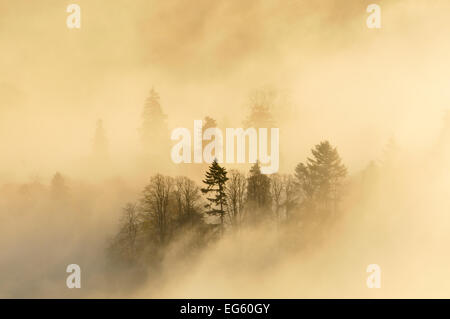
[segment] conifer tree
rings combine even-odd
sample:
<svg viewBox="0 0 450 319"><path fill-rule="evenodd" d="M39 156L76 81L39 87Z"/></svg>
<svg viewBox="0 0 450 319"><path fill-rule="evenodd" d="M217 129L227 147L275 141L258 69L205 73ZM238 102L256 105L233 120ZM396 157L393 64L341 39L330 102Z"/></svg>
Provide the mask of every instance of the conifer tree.
<svg viewBox="0 0 450 319"><path fill-rule="evenodd" d="M215 159L209 168L205 175L203 182L207 186L201 189L202 193L207 194L213 193L211 197L206 197L209 203L204 206L208 209L206 213L211 215L220 217L221 226L223 230L223 228L225 209L227 201L227 198L225 190L225 184L228 180L227 173L225 167L221 167Z"/></svg>
<svg viewBox="0 0 450 319"><path fill-rule="evenodd" d="M169 142L169 134L167 124L167 117L163 112L160 102L160 95L152 88L145 102L142 114L142 124L140 130L141 140L145 153L151 155L156 158L160 158L162 154L169 154L168 148Z"/></svg>
<svg viewBox="0 0 450 319"><path fill-rule="evenodd" d="M335 212L337 208L337 204L340 197L342 180L347 175L347 168L343 165L336 148L331 146L328 141L324 141L316 145L312 150L313 157L307 159L306 163L301 163L296 166L296 176L298 185L302 191L303 199L303 206L309 209L319 208L323 211L330 211Z"/></svg>
<svg viewBox="0 0 450 319"><path fill-rule="evenodd" d="M270 182L270 178L266 175L261 173L260 166L259 162L256 162L250 170L250 174L247 180L247 200L250 216L257 220L262 220L257 216L266 215L270 210L271 205Z"/></svg>

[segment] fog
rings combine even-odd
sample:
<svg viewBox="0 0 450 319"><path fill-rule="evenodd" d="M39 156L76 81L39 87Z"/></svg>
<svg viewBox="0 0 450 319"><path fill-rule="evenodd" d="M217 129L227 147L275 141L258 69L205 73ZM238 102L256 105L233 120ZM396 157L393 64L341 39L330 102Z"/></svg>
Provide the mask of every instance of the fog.
<svg viewBox="0 0 450 319"><path fill-rule="evenodd" d="M176 297L183 298L220 297L284 298L449 297L447 248L449 240L449 138L445 119L450 93L447 87L450 72L447 12L450 8L448 1L377 1L381 8L382 29L369 29L366 25L368 2L313 1L179 1L123 1L81 0L81 29L68 29L66 25L68 1L0 1L0 155L0 297L62 298L101 297L150 298ZM242 127L250 111L249 99L255 91L273 92L272 112L276 127L280 127L280 173L292 175L297 164L306 160L315 144L327 139L337 150L348 170L338 218L326 230L306 232L294 225L279 228L270 222L248 227L239 233L227 232L187 258L184 254L190 233L180 235L167 246L157 268L116 266L108 257L108 247L118 230L121 211L127 202L138 202L149 179L157 173L188 176L200 186L207 164L177 164L147 158L139 138L143 106L151 88L158 92L163 112L167 115L168 131L181 126L193 131L193 121L213 116L220 127ZM95 156L96 120L101 119L108 144L108 161L99 163ZM81 265L82 289L66 288L66 266L73 263ZM369 289L366 285L368 264L381 266L381 289ZM151 149L168 157L173 141L168 140L167 144ZM390 159L389 141L396 141L395 160ZM224 165L247 173L251 165ZM57 171L65 179L63 187L54 179ZM369 171L372 160L377 168Z"/></svg>

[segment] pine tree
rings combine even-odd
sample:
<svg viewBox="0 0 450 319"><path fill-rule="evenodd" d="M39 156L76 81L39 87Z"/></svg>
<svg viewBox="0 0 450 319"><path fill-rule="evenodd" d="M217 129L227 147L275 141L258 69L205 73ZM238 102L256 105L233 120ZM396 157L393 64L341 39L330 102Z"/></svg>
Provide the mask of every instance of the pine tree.
<svg viewBox="0 0 450 319"><path fill-rule="evenodd" d="M249 210L252 214L255 221L259 221L261 220L260 216L267 215L270 210L271 205L270 182L270 178L266 175L261 173L259 162L257 162L250 168L250 174L247 180L247 201Z"/></svg>
<svg viewBox="0 0 450 319"><path fill-rule="evenodd" d="M168 128L166 121L168 117L164 114L160 104L160 98L158 93L152 88L148 97L146 100L142 114L142 124L140 129L142 145L147 153L158 157L162 154L169 154L167 149L169 138Z"/></svg>
<svg viewBox="0 0 450 319"><path fill-rule="evenodd" d="M323 141L314 147L312 150L313 157L307 159L306 164L302 163L298 164L296 168L296 174L297 182L302 192L305 206L309 209L318 208L323 211L331 211L336 212L337 208L337 204L340 198L342 180L347 175L347 168L343 165L336 148L333 148L328 141Z"/></svg>
<svg viewBox="0 0 450 319"><path fill-rule="evenodd" d="M212 193L213 197L206 197L209 202L205 207L209 210L207 212L209 215L220 216L221 226L223 230L224 217L227 200L225 189L225 184L228 180L227 173L225 167L221 167L215 159L204 176L206 177L203 181L204 184L206 184L206 188L201 189L202 193L207 194Z"/></svg>

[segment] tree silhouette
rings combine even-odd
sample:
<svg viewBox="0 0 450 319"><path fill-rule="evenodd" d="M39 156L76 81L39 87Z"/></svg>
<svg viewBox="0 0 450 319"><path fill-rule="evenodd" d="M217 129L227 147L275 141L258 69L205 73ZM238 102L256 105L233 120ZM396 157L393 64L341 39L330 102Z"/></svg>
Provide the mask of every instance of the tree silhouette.
<svg viewBox="0 0 450 319"><path fill-rule="evenodd" d="M145 102L142 114L142 124L140 130L141 140L145 153L157 159L165 158L164 155L169 156L169 151L168 147L169 143L169 134L167 124L167 116L164 114L160 104L160 98L158 93L152 88Z"/></svg>
<svg viewBox="0 0 450 319"><path fill-rule="evenodd" d="M215 128L217 127L217 123L216 120L208 116L206 116L203 121L203 125L202 126L203 130L202 135L203 137L203 133L206 129L211 128Z"/></svg>
<svg viewBox="0 0 450 319"><path fill-rule="evenodd" d="M313 157L307 159L306 163L299 163L296 168L296 174L297 182L302 192L303 198L303 206L308 209L317 209L321 211L336 213L337 205L340 197L341 185L343 179L347 173L347 169L342 163L336 148L333 148L328 141L324 141L316 145L312 150Z"/></svg>
<svg viewBox="0 0 450 319"><path fill-rule="evenodd" d="M297 186L295 182L295 177L290 174L286 175L282 175L283 184L283 198L284 200L283 205L285 209L285 215L287 221L291 218L293 210L297 206L298 198L298 190Z"/></svg>
<svg viewBox="0 0 450 319"><path fill-rule="evenodd" d="M186 225L190 227L194 226L196 223L199 224L203 223L202 220L203 217L201 213L201 209L199 207L199 203L201 198L200 191L199 187L195 183L195 182L184 176L180 176L175 179L175 185L173 193L174 195L175 203L177 214L177 221L179 226L184 226Z"/></svg>
<svg viewBox="0 0 450 319"><path fill-rule="evenodd" d="M208 214L221 217L220 218L221 229L223 230L224 221L225 209L227 202L227 198L225 190L225 184L228 180L227 173L225 167L221 167L215 159L210 166L208 170L205 175L203 182L207 186L201 189L202 193L207 194L212 193L213 197L207 197L208 202L210 202L204 206L208 209L206 212Z"/></svg>
<svg viewBox="0 0 450 319"><path fill-rule="evenodd" d="M244 211L246 197L246 193L247 181L243 174L236 170L231 170L229 175L229 179L226 184L227 204L227 210L230 223L232 227L238 229L242 223Z"/></svg>
<svg viewBox="0 0 450 319"><path fill-rule="evenodd" d="M271 196L273 203L273 209L275 216L277 222L279 222L280 218L281 209L283 205L283 198L282 198L284 191L284 185L282 176L280 174L276 173L277 174L272 174L270 178L270 190Z"/></svg>
<svg viewBox="0 0 450 319"><path fill-rule="evenodd" d="M271 109L274 105L275 94L273 91L265 90L259 90L250 95L250 113L244 122L244 127L265 128L269 128L274 126L274 121L273 117L271 113Z"/></svg>
<svg viewBox="0 0 450 319"><path fill-rule="evenodd" d="M127 203L123 209L120 218L120 228L114 240L110 249L113 249L115 254L117 255L123 260L129 263L131 263L135 261L137 257L137 239L139 228L139 223L140 223L137 205L133 203Z"/></svg>
<svg viewBox="0 0 450 319"><path fill-rule="evenodd" d="M66 198L68 194L68 188L66 185L65 180L61 173L57 172L53 177L51 181L51 194L53 199L61 200Z"/></svg>
<svg viewBox="0 0 450 319"><path fill-rule="evenodd" d="M157 174L150 179L150 183L144 188L142 202L142 208L146 221L146 225L151 232L155 232L159 240L159 245L165 245L167 242L170 235L171 227L171 218L169 202L174 183L173 178L159 174Z"/></svg>
<svg viewBox="0 0 450 319"><path fill-rule="evenodd" d="M257 162L251 167L249 176L247 179L247 205L249 213L249 217L253 222L257 222L262 220L270 211L271 202L270 185L270 178L266 175L261 173L259 162Z"/></svg>

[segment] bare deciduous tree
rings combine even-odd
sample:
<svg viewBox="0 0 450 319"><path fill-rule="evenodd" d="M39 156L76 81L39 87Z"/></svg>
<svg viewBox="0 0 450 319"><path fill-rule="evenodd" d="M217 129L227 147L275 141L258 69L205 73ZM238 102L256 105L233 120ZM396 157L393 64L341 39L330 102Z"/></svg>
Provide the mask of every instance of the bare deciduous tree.
<svg viewBox="0 0 450 319"><path fill-rule="evenodd" d="M137 239L140 221L138 211L136 204L132 203L127 203L123 209L119 219L120 225L119 231L112 242L110 248L116 257L120 257L120 259L129 262L131 262L135 260L137 256Z"/></svg>
<svg viewBox="0 0 450 319"><path fill-rule="evenodd" d="M121 221L122 227L120 232L125 244L125 247L131 260L136 256L136 240L138 232L139 222L138 213L137 209L136 204L132 203L127 203L123 210L121 217Z"/></svg>
<svg viewBox="0 0 450 319"><path fill-rule="evenodd" d="M284 197L283 205L285 209L285 217L287 221L291 218L292 212L295 207L297 203L298 197L298 188L294 176L290 174L287 174L282 176L283 184L283 199Z"/></svg>
<svg viewBox="0 0 450 319"><path fill-rule="evenodd" d="M200 193L200 189L195 183L195 182L184 176L180 176L175 179L175 184L174 195L176 200L178 220L182 223L186 223L190 224L194 221L195 215L199 210L199 202L201 197Z"/></svg>
<svg viewBox="0 0 450 319"><path fill-rule="evenodd" d="M280 209L282 208L283 204L283 198L282 198L284 186L282 176L277 173L276 174L272 174L270 177L271 181L270 186L270 190L273 203L273 209L275 217L277 224L280 220Z"/></svg>
<svg viewBox="0 0 450 319"><path fill-rule="evenodd" d="M157 174L151 178L150 182L144 189L142 203L143 212L145 217L152 225L158 236L160 244L165 244L170 232L170 218L169 203L170 195L172 191L174 183L173 178L159 174Z"/></svg>
<svg viewBox="0 0 450 319"><path fill-rule="evenodd" d="M232 227L237 229L241 224L243 219L243 215L245 202L246 191L247 185L247 179L243 174L236 170L231 170L229 173L229 179L226 184L227 204L227 215L229 219L230 223Z"/></svg>

